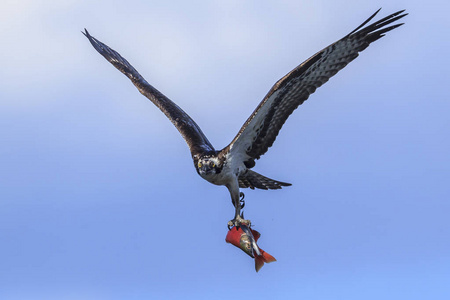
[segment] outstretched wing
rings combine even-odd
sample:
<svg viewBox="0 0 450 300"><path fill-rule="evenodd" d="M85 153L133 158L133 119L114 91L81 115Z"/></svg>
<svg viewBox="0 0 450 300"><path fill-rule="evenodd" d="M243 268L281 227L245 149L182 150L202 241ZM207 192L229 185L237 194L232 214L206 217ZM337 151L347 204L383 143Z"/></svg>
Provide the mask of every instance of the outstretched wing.
<svg viewBox="0 0 450 300"><path fill-rule="evenodd" d="M129 78L139 91L157 106L170 120L175 126L184 138L190 149L192 157L206 153L215 151L213 147L201 130L199 126L193 121L189 115L173 102L152 86L141 76L131 64L118 53L90 35L86 29L83 33L89 40L95 49L111 63L115 67Z"/></svg>
<svg viewBox="0 0 450 300"><path fill-rule="evenodd" d="M245 165L250 168L255 165L254 160L259 158L271 147L283 125L291 113L309 97L319 87L358 56L359 52L363 51L371 43L383 37L385 33L402 25L404 23L387 26L405 16L404 11L400 11L390 15L370 25L364 27L379 11L379 10L362 24L346 36L315 54L279 80L271 89L242 127L239 132L230 144L222 150L222 155L231 152L232 155L244 156Z"/></svg>

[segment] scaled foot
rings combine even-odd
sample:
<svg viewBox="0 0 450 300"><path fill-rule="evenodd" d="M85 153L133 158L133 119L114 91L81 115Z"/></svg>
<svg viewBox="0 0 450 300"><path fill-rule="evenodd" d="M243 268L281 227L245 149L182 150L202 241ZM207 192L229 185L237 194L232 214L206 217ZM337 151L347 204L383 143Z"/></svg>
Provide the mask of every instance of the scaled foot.
<svg viewBox="0 0 450 300"><path fill-rule="evenodd" d="M238 216L228 222L228 227L230 230L232 226L238 227L242 224L243 224L250 227L251 226L251 222L252 221L243 219L243 217L238 215Z"/></svg>

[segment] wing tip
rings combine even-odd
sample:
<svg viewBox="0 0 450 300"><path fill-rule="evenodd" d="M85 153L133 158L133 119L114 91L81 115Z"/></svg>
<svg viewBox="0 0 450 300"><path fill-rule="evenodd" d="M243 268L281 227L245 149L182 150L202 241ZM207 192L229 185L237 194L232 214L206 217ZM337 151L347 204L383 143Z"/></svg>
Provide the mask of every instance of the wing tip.
<svg viewBox="0 0 450 300"><path fill-rule="evenodd" d="M350 37L351 35L365 32L367 34L371 31L381 28L404 17L408 15L408 13L405 13L406 9L400 10L385 17L369 25L368 25L367 24L378 14L381 9L380 7L379 9L360 25L348 34L345 38ZM397 26L393 25L396 27L391 27L390 31L391 30L401 25ZM405 23L401 23L402 25ZM365 27L364 27L366 24L367 26Z"/></svg>
<svg viewBox="0 0 450 300"><path fill-rule="evenodd" d="M84 33L82 30L81 33L88 38L92 37L91 36L86 28L84 28Z"/></svg>

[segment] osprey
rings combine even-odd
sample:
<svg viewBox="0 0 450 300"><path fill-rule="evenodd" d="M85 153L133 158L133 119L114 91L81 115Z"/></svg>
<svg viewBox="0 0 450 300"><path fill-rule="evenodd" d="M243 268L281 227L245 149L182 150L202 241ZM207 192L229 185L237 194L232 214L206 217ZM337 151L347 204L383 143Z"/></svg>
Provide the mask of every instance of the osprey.
<svg viewBox="0 0 450 300"><path fill-rule="evenodd" d="M318 52L277 81L247 120L231 143L221 150L215 150L194 120L178 106L146 81L127 60L115 51L90 35L86 29L83 33L89 40L93 47L115 67L129 78L139 91L157 106L170 120L182 135L189 147L196 171L204 179L216 185L223 185L228 188L235 210L235 217L229 222L229 226L238 226L242 224L249 224L249 220L244 220L240 212L243 205L243 194L239 188L278 189L292 184L271 179L251 170L255 165L255 160L259 159L271 147L283 125L291 113L322 85L354 59L371 43L383 37L386 33L404 24L389 25L407 15L403 10L392 14L370 25L364 26L381 10L379 9L357 28L341 39Z"/></svg>

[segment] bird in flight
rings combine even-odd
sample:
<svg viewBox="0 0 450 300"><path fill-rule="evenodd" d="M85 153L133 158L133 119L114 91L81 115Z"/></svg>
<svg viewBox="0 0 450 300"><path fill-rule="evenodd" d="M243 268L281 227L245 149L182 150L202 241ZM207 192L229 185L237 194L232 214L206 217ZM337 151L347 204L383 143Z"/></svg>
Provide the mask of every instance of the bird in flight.
<svg viewBox="0 0 450 300"><path fill-rule="evenodd" d="M178 106L146 81L131 64L117 52L90 35L86 29L83 33L89 40L93 47L115 67L129 78L139 91L159 108L169 119L179 131L189 147L196 171L204 179L216 185L225 185L229 191L235 210L234 218L228 222L229 226L249 225L250 221L244 219L240 212L244 202L240 188L263 189L280 189L291 184L271 179L251 170L255 165L255 160L259 159L271 147L283 125L292 112L307 99L317 88L321 86L356 57L373 42L381 38L388 32L404 24L402 23L392 24L408 14L403 11L399 11L366 26L380 10L380 8L362 24L347 35L315 54L277 81L247 120L229 145L219 151L215 149L192 118Z"/></svg>

